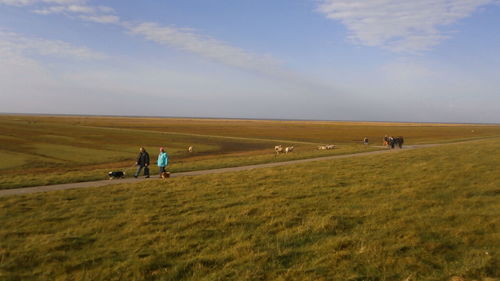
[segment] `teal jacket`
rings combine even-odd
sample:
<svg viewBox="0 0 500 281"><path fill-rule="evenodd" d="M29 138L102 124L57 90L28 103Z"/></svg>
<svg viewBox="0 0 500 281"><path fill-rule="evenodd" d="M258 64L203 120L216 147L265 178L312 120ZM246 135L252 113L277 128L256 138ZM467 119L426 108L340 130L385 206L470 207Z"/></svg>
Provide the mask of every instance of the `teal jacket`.
<svg viewBox="0 0 500 281"><path fill-rule="evenodd" d="M160 167L164 167L168 165L168 154L165 152L160 152L160 154L158 156L157 165Z"/></svg>

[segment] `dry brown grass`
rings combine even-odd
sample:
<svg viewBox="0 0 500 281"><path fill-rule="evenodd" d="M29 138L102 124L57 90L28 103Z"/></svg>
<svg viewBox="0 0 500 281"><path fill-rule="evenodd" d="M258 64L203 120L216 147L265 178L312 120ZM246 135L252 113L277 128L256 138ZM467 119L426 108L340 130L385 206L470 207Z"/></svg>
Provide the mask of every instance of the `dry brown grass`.
<svg viewBox="0 0 500 281"><path fill-rule="evenodd" d="M0 281L27 280L107 280L293 280L402 281L442 281L461 276L468 281L492 281L499 276L500 230L499 176L498 172L500 141L492 140L354 158L350 158L226 174L184 177L94 188L0 198Z"/></svg>
<svg viewBox="0 0 500 281"><path fill-rule="evenodd" d="M185 171L279 161L286 159L267 157L273 154L273 146L279 144L296 146L296 151L287 158L303 158L340 153L350 153L365 150L360 141L367 136L372 144L381 145L381 139L385 134L405 136L407 144L440 142L446 142L495 136L500 135L500 126L487 125L395 123L359 122L289 121L214 119L109 117L69 116L46 116L0 115L0 188L5 188L101 179L109 170L126 169L132 166L139 146L146 146L154 160L158 146L166 146L173 163L169 168L173 171ZM338 150L320 153L316 151L317 144L337 144ZM194 146L194 153L188 153L186 149L190 145ZM128 169L129 175L133 169Z"/></svg>

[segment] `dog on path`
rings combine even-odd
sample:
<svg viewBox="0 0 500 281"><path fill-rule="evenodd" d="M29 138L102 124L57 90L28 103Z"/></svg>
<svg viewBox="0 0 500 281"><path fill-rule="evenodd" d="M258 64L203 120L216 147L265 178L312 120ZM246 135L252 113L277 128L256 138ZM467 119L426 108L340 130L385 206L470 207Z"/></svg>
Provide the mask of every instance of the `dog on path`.
<svg viewBox="0 0 500 281"><path fill-rule="evenodd" d="M170 177L170 173L168 172L162 172L160 175L160 176L162 179L166 179Z"/></svg>
<svg viewBox="0 0 500 281"><path fill-rule="evenodd" d="M108 176L110 180L113 179L121 179L125 177L125 172L121 171L110 171L108 174Z"/></svg>

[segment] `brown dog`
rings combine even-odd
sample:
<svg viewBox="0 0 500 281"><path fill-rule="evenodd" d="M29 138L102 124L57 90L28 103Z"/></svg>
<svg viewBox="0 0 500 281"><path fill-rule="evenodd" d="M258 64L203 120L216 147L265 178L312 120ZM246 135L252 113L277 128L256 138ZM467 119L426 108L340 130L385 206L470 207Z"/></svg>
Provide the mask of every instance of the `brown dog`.
<svg viewBox="0 0 500 281"><path fill-rule="evenodd" d="M170 173L168 172L162 172L160 175L160 176L162 179L166 179L170 177Z"/></svg>

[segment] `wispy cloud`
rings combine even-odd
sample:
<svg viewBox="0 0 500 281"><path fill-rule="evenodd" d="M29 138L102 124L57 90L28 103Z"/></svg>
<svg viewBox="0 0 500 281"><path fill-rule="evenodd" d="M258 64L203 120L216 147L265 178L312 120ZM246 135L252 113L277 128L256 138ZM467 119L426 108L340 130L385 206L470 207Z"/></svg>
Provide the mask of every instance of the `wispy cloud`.
<svg viewBox="0 0 500 281"><path fill-rule="evenodd" d="M0 56L5 57L14 57L19 58L23 56L36 55L48 56L79 60L98 60L105 59L106 56L98 52L92 50L86 47L77 46L60 40L49 40L40 38L28 37L15 33L0 30Z"/></svg>
<svg viewBox="0 0 500 281"><path fill-rule="evenodd" d="M120 21L119 17L114 15L80 15L79 18L83 20L88 21L105 24L112 24L119 23Z"/></svg>
<svg viewBox="0 0 500 281"><path fill-rule="evenodd" d="M10 5L15 6L25 6L37 4L41 3L44 4L52 4L67 5L78 4L87 2L87 0L0 0L0 4Z"/></svg>
<svg viewBox="0 0 500 281"><path fill-rule="evenodd" d="M161 26L155 23L143 23L135 25L126 25L132 34L140 35L148 40L153 41L166 46L193 53L203 57L223 64L257 72L276 75L277 73L282 72L281 65L282 63L270 56L263 55L259 55L231 45L211 37L202 35L190 29L167 26Z"/></svg>
<svg viewBox="0 0 500 281"><path fill-rule="evenodd" d="M281 62L269 55L262 55L251 52L214 38L203 35L191 29L171 26L162 26L156 23L127 23L122 21L113 8L104 6L92 5L90 0L0 0L0 4L4 4L18 6L27 6L31 8L34 13L43 15L60 14L90 22L94 22L104 24L117 24L123 27L132 34L142 36L146 39L168 47L173 48L194 54L213 61L226 65L269 75L289 78L297 75L286 69Z"/></svg>
<svg viewBox="0 0 500 281"><path fill-rule="evenodd" d="M75 13L92 14L96 12L94 8L89 6L83 5L71 5L63 6L60 5L56 6L52 6L46 7L36 10L32 11L38 14L47 15L51 14L64 13Z"/></svg>
<svg viewBox="0 0 500 281"><path fill-rule="evenodd" d="M146 39L168 47L188 52L225 65L273 76L287 77L298 76L285 68L281 62L269 55L265 55L257 54L211 37L203 35L191 29L171 26L162 26L156 23L145 22L132 24L122 21L113 8L104 6L92 5L90 0L0 0L0 4L19 6L27 6L31 8L33 12L41 15L62 14L72 18L77 18L85 21L106 24L117 24L123 27L132 34L141 36Z"/></svg>
<svg viewBox="0 0 500 281"><path fill-rule="evenodd" d="M63 14L69 16L75 16L85 21L87 21L108 24L110 23L115 24L119 23L120 19L115 13L114 9L110 7L97 5L88 5L89 0L0 0L0 4L15 6L28 6L33 7L32 12L42 15L59 14Z"/></svg>
<svg viewBox="0 0 500 281"><path fill-rule="evenodd" d="M32 4L35 1L29 0L0 0L0 4L16 6L24 6Z"/></svg>
<svg viewBox="0 0 500 281"><path fill-rule="evenodd" d="M442 27L455 23L461 19L471 16L478 7L492 3L498 3L497 0L419 0L411 1L389 0L321 0L317 10L328 18L341 21L346 26L350 33L350 39L359 44L380 47L396 52L406 52L411 53L425 51L430 49L449 37L450 33L443 32Z"/></svg>

